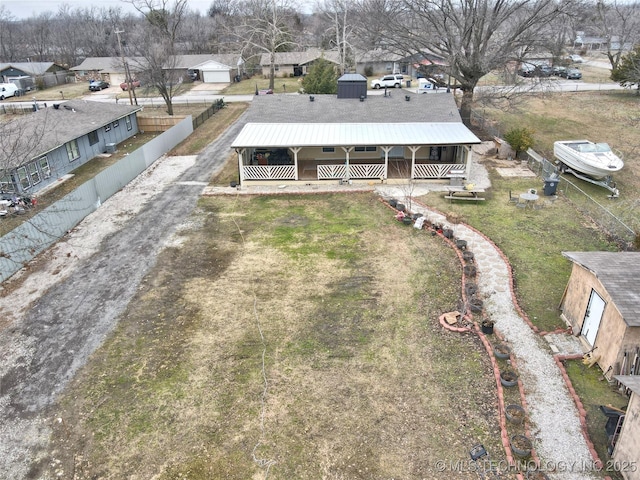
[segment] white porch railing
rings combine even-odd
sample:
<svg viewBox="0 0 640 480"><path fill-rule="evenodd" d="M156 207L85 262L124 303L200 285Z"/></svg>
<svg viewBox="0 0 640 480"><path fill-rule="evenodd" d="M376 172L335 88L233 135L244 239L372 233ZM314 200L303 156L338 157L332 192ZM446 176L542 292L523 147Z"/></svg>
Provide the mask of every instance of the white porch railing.
<svg viewBox="0 0 640 480"><path fill-rule="evenodd" d="M347 178L354 179L377 179L385 177L385 164L355 164L349 165L349 173L345 164L337 164L335 165L317 165L317 176L318 180L333 179L343 179ZM295 165L247 166L243 166L243 179L248 180L295 180ZM446 178L451 175L451 170L459 170L464 169L465 165L459 164L415 164L415 179L437 179Z"/></svg>
<svg viewBox="0 0 640 480"><path fill-rule="evenodd" d="M269 165L267 166L243 166L243 176L245 180L295 180L295 165L282 165L278 166L274 165Z"/></svg>
<svg viewBox="0 0 640 480"><path fill-rule="evenodd" d="M414 173L414 178L418 179L445 178L451 175L451 170L465 170L465 165L461 164L415 164Z"/></svg>
<svg viewBox="0 0 640 480"><path fill-rule="evenodd" d="M318 179L342 179L347 178L347 172L346 165L342 164L338 165L317 165L317 175Z"/></svg>
<svg viewBox="0 0 640 480"><path fill-rule="evenodd" d="M384 178L385 172L384 164L354 164L349 166L349 177L355 179L369 179L373 178L377 179Z"/></svg>

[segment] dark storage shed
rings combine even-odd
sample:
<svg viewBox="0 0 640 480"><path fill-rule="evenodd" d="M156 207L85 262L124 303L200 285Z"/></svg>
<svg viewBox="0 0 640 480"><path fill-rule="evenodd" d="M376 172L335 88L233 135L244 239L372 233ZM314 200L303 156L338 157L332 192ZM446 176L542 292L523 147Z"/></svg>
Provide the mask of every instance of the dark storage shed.
<svg viewBox="0 0 640 480"><path fill-rule="evenodd" d="M356 98L367 97L367 78L361 75L354 73L342 75L338 80L337 98Z"/></svg>

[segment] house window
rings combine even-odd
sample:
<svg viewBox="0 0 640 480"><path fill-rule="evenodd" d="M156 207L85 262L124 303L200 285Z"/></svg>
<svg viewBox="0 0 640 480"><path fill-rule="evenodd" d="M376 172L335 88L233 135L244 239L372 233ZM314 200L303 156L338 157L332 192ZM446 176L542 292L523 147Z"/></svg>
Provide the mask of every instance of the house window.
<svg viewBox="0 0 640 480"><path fill-rule="evenodd" d="M387 69L385 70L391 72L393 68L393 64L391 63L387 63L385 68Z"/></svg>
<svg viewBox="0 0 640 480"><path fill-rule="evenodd" d="M24 166L17 169L18 180L23 190L29 189L31 186L27 172L27 170L25 166Z"/></svg>
<svg viewBox="0 0 640 480"><path fill-rule="evenodd" d="M105 128L105 132L109 132L111 129L111 124L107 124L106 126L105 124L104 130Z"/></svg>
<svg viewBox="0 0 640 480"><path fill-rule="evenodd" d="M66 144L66 148L69 161L71 162L79 158L81 156L80 155L78 146L76 138Z"/></svg>
<svg viewBox="0 0 640 480"><path fill-rule="evenodd" d="M119 120L115 120L112 124L114 128L117 128L119 125Z"/></svg>
<svg viewBox="0 0 640 480"><path fill-rule="evenodd" d="M335 148L333 147L322 147L322 152L325 153L333 153L335 152Z"/></svg>
<svg viewBox="0 0 640 480"><path fill-rule="evenodd" d="M27 165L28 174L29 174L32 186L33 185L35 185L41 182L41 180L40 173L38 169L37 162L31 162L31 163Z"/></svg>
<svg viewBox="0 0 640 480"><path fill-rule="evenodd" d="M128 131L132 129L132 124L131 120L129 116L125 117L126 126Z"/></svg>
<svg viewBox="0 0 640 480"><path fill-rule="evenodd" d="M14 187L12 179L9 175L0 178L0 191L5 192L14 192Z"/></svg>
<svg viewBox="0 0 640 480"><path fill-rule="evenodd" d="M88 134L89 145L95 145L99 141L97 129Z"/></svg>
<svg viewBox="0 0 640 480"><path fill-rule="evenodd" d="M274 71L279 71L279 69L280 69L278 64L275 64L274 67Z"/></svg>
<svg viewBox="0 0 640 480"><path fill-rule="evenodd" d="M47 156L43 156L37 160L37 164L38 164L44 178L48 178L51 177L51 169L48 160Z"/></svg>
<svg viewBox="0 0 640 480"><path fill-rule="evenodd" d="M354 150L357 152L373 152L377 151L377 147L373 146L356 146Z"/></svg>

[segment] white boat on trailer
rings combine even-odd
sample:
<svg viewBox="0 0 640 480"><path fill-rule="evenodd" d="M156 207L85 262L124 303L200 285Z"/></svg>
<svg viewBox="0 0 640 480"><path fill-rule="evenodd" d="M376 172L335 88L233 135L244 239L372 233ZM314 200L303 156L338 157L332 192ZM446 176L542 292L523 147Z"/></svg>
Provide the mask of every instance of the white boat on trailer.
<svg viewBox="0 0 640 480"><path fill-rule="evenodd" d="M568 169L596 180L600 180L605 179L623 168L624 163L621 157L612 151L609 145L605 143L594 143L587 140L554 141L554 155L561 163L561 171Z"/></svg>

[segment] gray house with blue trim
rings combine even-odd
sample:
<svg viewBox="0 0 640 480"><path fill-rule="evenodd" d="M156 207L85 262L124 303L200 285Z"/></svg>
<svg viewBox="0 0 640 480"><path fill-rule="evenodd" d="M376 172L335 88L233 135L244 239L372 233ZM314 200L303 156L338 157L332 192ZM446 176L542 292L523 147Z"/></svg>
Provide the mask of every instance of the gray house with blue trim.
<svg viewBox="0 0 640 480"><path fill-rule="evenodd" d="M139 133L136 113L143 107L121 105L81 100L73 100L43 108L30 114L19 116L15 120L0 123L0 190L21 195L33 195L97 156L112 150L118 144Z"/></svg>

